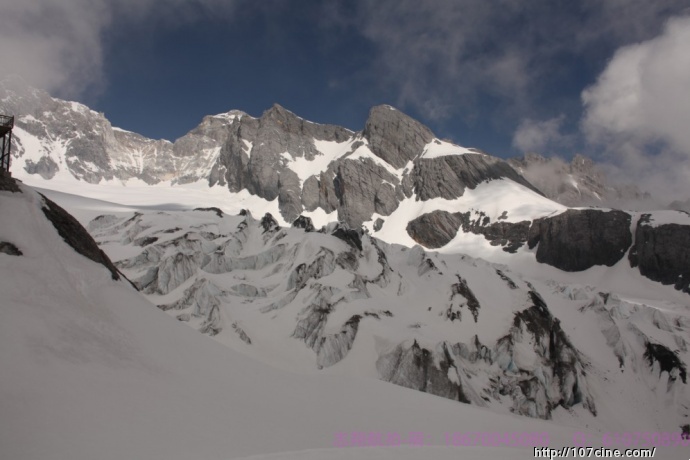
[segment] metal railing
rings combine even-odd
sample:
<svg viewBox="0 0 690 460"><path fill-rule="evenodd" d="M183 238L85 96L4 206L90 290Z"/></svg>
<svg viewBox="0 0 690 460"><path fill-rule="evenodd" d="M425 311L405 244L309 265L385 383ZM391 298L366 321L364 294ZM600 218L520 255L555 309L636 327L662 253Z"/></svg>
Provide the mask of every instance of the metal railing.
<svg viewBox="0 0 690 460"><path fill-rule="evenodd" d="M0 135L2 138L2 142L0 154L0 169L9 172L10 162L10 153L12 137L12 129L14 125L14 116L0 115Z"/></svg>

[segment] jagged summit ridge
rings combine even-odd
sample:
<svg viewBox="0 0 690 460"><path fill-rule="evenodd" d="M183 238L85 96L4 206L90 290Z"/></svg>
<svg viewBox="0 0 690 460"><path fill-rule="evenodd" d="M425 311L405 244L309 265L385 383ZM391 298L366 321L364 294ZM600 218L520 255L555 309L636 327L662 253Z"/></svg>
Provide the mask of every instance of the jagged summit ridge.
<svg viewBox="0 0 690 460"><path fill-rule="evenodd" d="M367 139L372 152L397 169L405 167L408 162L418 157L422 152L425 146L435 138L431 130L422 124L389 105L380 105L372 108L362 133L363 137Z"/></svg>
<svg viewBox="0 0 690 460"><path fill-rule="evenodd" d="M356 132L337 126L309 122L276 103L257 119L238 110L205 117L198 126L174 142L152 140L130 132L114 128L104 116L81 105L63 101L25 87L7 84L2 87L0 109L17 113L15 168L27 176L36 175L48 180L58 177L96 183L104 181L126 182L135 179L151 184L168 182L172 185L205 182L210 186L220 185L235 193L245 190L268 201L278 200L282 219L289 223L303 213L319 210L329 215L338 211L330 220L342 220L354 227L392 214L404 200L456 199L483 181L506 178L531 188L531 185L502 160L437 139L429 128L391 106L383 105L372 108L362 131Z"/></svg>

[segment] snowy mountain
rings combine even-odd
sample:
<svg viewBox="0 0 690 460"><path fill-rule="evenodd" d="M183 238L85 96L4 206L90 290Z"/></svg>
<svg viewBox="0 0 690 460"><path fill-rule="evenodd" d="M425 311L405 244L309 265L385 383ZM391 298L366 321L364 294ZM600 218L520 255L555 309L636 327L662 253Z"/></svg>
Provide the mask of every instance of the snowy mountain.
<svg viewBox="0 0 690 460"><path fill-rule="evenodd" d="M456 430L515 431L520 424L553 433L558 445L571 445L573 429L591 433L592 444L606 432L678 432L689 424L690 406L687 381L690 275L690 215L680 211L631 212L601 208L569 208L550 199L506 161L437 139L429 129L389 105L373 108L362 132L311 123L276 105L257 119L237 111L205 118L199 127L175 142L154 141L112 127L105 117L81 105L55 99L16 80L4 80L0 89L0 110L17 114L13 173L27 184L39 185L52 201L7 177L0 177L0 278L3 306L0 365L12 378L0 379L4 415L1 445L18 458L221 458L330 447L335 432ZM334 458L341 454L319 449L289 458ZM599 194L596 182L585 186L586 164L575 179L580 189ZM32 446L23 442L31 432L58 433ZM416 458L406 450L381 450L381 458ZM449 458L458 452L438 447L430 458ZM293 423L307 412L314 420L303 427ZM499 458L515 457L498 448L486 451ZM352 450L344 458L368 458L369 453ZM49 427L64 418L72 422L55 432ZM276 439L256 439L260 431L276 433ZM443 445L448 436L437 434L430 444ZM57 202L87 227L89 235Z"/></svg>
<svg viewBox="0 0 690 460"><path fill-rule="evenodd" d="M276 104L258 119L237 111L205 118L199 126L175 142L153 141L112 127L105 118L82 105L53 98L43 92L28 87L16 78L2 82L0 109L18 114L14 171L31 183L89 194L84 182L118 186L120 191L140 182L161 187L184 186L212 191L227 212L228 202L250 201L273 214L280 225L289 225L300 216L311 218L316 227L338 220L354 228L363 226L385 242L472 254L474 244L465 247L468 234L481 236L492 245L509 253L535 249L536 260L569 272L585 270L598 265L612 266L625 258L645 276L688 292L690 283L687 212L664 211L659 227L659 220L646 214L598 209L570 209L547 198L508 163L512 164L563 202L609 200L621 190L609 188L591 161L578 155L569 166L558 169L555 161L533 155L509 162L440 140L425 126L390 106L373 107L362 131L355 133L340 127L308 122ZM537 174L544 169L557 169L556 174ZM571 189L561 186L570 181Z"/></svg>
<svg viewBox="0 0 690 460"><path fill-rule="evenodd" d="M485 180L507 178L540 193L502 160L437 139L428 128L390 106L374 107L362 131L355 133L340 127L311 123L276 105L257 119L237 111L205 118L199 126L175 142L155 141L112 127L104 117L82 105L53 98L46 93L24 86L16 80L5 80L0 88L0 110L16 115L15 142L13 169L17 177L35 180L37 175L44 179L80 180L90 183L143 181L148 184L179 184L204 183L211 187L221 185L234 194L244 191L269 201L277 199L281 217L289 223L305 212L329 216L329 220L343 220L353 227L375 220L374 216L389 216L405 200L456 199Z"/></svg>
<svg viewBox="0 0 690 460"><path fill-rule="evenodd" d="M569 164L556 157L547 158L535 153L529 153L522 157L509 159L508 163L549 198L564 205L572 206L636 207L646 202L646 207L652 206L651 197L648 193L640 191L635 184L612 184L605 175L590 158L579 154L575 155Z"/></svg>

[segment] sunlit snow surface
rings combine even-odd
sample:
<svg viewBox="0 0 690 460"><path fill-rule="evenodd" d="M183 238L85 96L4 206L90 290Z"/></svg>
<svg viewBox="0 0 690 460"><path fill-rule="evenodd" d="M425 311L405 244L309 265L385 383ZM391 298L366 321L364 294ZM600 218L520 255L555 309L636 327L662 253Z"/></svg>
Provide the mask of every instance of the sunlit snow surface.
<svg viewBox="0 0 690 460"><path fill-rule="evenodd" d="M24 254L20 257L0 253L0 370L0 457L10 459L118 460L125 459L195 460L244 458L253 455L255 459L371 459L532 458L532 448L444 448L446 432L548 432L552 446L571 445L574 429L537 420L500 414L369 379L329 374L307 375L279 370L221 345L161 312L123 281L113 281L108 271L69 248L41 212L41 198L25 186L21 195L0 191L0 208L6 218L0 219L0 240L13 242ZM358 432L425 433L432 447L408 447L360 449L333 448L335 434ZM62 203L75 209L74 201Z"/></svg>
<svg viewBox="0 0 690 460"><path fill-rule="evenodd" d="M663 407L635 403L629 396L649 383L642 380L631 382L616 370L615 359L600 351L608 346L595 320L582 321L575 301L563 302L563 295L577 299L583 292L614 291L625 302L620 314L636 317L634 324L642 330L650 324L643 318L655 310L687 315L687 296L640 276L625 260L611 268L598 267L579 273L565 273L535 262L533 252L523 248L514 256L492 246L481 236L460 233L443 251L450 256L459 252L502 263L532 280L567 328L565 332L578 337L576 346L611 372L606 377L620 386L620 394L599 396L599 419L592 418L583 430L584 418L562 411L555 414L557 424L491 412L351 374L367 359L354 348L342 366L315 373L296 366L293 372L283 370L260 349L256 355L215 342L167 316L122 282L112 282L107 271L78 255L63 243L39 210L40 199L26 188L23 196L0 192L0 210L13 219L0 219L0 240L14 242L25 254L19 258L0 254L0 285L2 316L0 325L0 453L2 458L109 459L218 459L222 458L291 459L533 458L530 448L444 448L444 433L466 431L547 431L554 447L572 445L573 432L590 430L593 440L610 426L618 430L663 430ZM114 184L93 185L67 180L43 181L32 176L29 181L46 188L60 187L61 192L43 191L85 224L97 215L164 212L186 226L199 217L177 211L216 206L233 216L246 207L258 218L268 211L284 226L277 205L246 193L230 194L227 189L200 184L189 186ZM376 236L389 241L411 245L404 228L409 219L427 210L444 209L452 212L482 209L494 220L506 210L509 222L548 216L566 209L509 181L491 181L449 203L404 201ZM359 449L331 448L336 432L425 432L436 447L408 447ZM685 458L684 450L662 448L655 458ZM681 222L685 215L678 213L655 217L655 223ZM336 216L312 213L318 227ZM648 389L663 399L664 382ZM649 420L636 420L633 414L649 412Z"/></svg>
<svg viewBox="0 0 690 460"><path fill-rule="evenodd" d="M436 139L426 145L420 158L430 159L445 156L471 154L480 154L476 150L463 147L447 142Z"/></svg>

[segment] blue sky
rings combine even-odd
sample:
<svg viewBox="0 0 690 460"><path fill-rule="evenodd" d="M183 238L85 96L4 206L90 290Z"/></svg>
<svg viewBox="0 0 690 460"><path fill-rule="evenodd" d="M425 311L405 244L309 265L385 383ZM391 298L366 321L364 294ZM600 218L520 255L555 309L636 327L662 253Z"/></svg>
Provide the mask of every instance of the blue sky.
<svg viewBox="0 0 690 460"><path fill-rule="evenodd" d="M176 139L197 125L204 115L239 109L257 117L276 102L308 120L361 130L371 106L384 103L393 105L424 123L441 136L506 158L528 151L568 158L580 151L615 166L622 177L648 176L650 166L659 169L657 182L683 183L683 177L664 177L682 161L682 172L690 175L690 138L679 120L690 119L690 64L689 60L690 4L687 0L269 0L0 0L0 28L2 72L12 71L57 96L77 100L105 113L114 125L155 138Z"/></svg>

